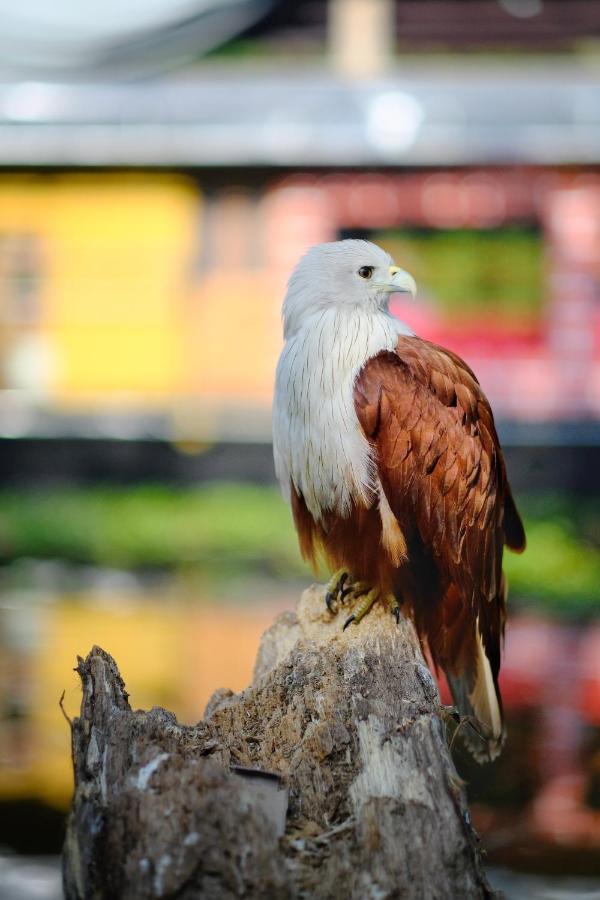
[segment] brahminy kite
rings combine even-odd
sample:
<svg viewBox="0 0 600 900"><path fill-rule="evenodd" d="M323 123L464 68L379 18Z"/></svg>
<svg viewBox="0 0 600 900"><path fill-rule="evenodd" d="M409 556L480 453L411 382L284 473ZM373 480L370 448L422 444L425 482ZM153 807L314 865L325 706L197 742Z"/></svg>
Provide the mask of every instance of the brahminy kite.
<svg viewBox="0 0 600 900"><path fill-rule="evenodd" d="M400 609L410 615L434 663L444 671L460 715L477 724L466 741L477 759L494 758L502 748L504 729L498 678L505 619L506 588L501 565L504 545L519 553L525 546L525 532L511 492L490 405L470 367L454 353L420 338L388 310L392 293L416 293L415 280L374 243L355 239L316 245L304 255L291 275L283 307L285 345L278 362L274 404L274 452L277 477L291 505L302 554L314 564L323 557L333 572L326 600L330 609L342 599L356 604L345 624L358 623L378 599L389 604L398 619Z"/></svg>

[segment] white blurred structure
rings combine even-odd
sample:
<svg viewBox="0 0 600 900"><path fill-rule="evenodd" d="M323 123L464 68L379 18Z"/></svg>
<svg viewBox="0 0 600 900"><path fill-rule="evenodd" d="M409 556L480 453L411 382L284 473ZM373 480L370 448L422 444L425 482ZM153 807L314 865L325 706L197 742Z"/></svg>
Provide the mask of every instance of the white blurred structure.
<svg viewBox="0 0 600 900"><path fill-rule="evenodd" d="M49 3L45 0L0 0L0 70L22 73L41 72L50 77L52 72L60 71L64 75L96 70L125 71L155 70L165 64L179 63L197 57L224 43L255 22L273 5L274 0L92 0L83 4L77 0L59 0Z"/></svg>
<svg viewBox="0 0 600 900"><path fill-rule="evenodd" d="M395 47L395 0L329 0L329 49L334 70L341 75L354 78L374 77L384 74L391 64Z"/></svg>

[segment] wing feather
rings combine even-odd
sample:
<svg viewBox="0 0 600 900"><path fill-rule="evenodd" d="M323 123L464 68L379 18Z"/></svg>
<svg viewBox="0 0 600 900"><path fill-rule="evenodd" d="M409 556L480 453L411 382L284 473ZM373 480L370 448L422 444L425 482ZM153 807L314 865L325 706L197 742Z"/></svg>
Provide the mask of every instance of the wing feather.
<svg viewBox="0 0 600 900"><path fill-rule="evenodd" d="M411 555L423 559L429 554L439 574L437 607L429 598L426 611L417 615L437 662L446 669L459 697L487 722L495 748L500 747L501 735L498 731L500 699L489 695L489 684L497 685L505 610L502 556L504 543L517 551L524 547L524 531L507 482L505 466L489 403L470 368L454 354L419 338L400 336L395 352L384 351L368 361L358 376L355 394L356 411L365 434L371 440L378 475L390 508L406 538L410 567ZM427 578L422 577L424 595ZM488 664L492 679L485 674Z"/></svg>

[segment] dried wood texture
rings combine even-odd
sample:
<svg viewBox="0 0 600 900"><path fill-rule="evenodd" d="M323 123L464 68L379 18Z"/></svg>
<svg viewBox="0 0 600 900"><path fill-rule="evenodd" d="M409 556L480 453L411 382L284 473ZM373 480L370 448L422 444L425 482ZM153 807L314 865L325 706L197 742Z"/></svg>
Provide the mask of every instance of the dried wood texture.
<svg viewBox="0 0 600 900"><path fill-rule="evenodd" d="M424 662L411 623L402 619L398 627L384 609L374 609L359 626L341 630L344 613L333 619L325 612L322 589L314 587L304 593L296 614L283 614L263 636L252 685L239 695L220 689L210 701L204 720L194 727L181 725L166 710L132 711L115 661L98 647L77 667L83 682L82 716L73 722L73 755L76 786L64 851L66 898L309 898L483 898L493 896L483 872L462 789L447 748L435 684ZM264 798L278 787L257 791L257 781L231 771L231 765L280 772L289 796L284 836L277 834L277 797Z"/></svg>

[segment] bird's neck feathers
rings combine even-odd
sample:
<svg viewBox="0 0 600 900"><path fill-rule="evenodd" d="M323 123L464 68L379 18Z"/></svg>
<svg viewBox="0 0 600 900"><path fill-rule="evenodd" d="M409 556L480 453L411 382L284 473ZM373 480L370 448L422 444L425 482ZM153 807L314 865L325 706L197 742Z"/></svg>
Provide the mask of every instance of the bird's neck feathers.
<svg viewBox="0 0 600 900"><path fill-rule="evenodd" d="M357 322L368 328L377 331L391 321L398 334L414 335L414 333L405 323L391 315L388 308L390 295L385 293L372 295L366 298L361 295L357 300L351 295L343 297L337 296L334 286L323 276L320 292L315 292L313 287L294 273L289 283L282 310L285 341L303 332L310 332L321 328L321 323L335 318L342 331L346 327L352 330Z"/></svg>
<svg viewBox="0 0 600 900"><path fill-rule="evenodd" d="M404 324L385 311L356 306L343 308L329 306L306 318L299 330L288 337L278 365L274 409L274 447L277 474L284 492L289 495L290 483L302 495L311 514L318 520L328 509L348 516L354 502L367 503L375 488L370 446L361 430L354 407L354 385L358 374L367 360L383 350L394 350L399 334L413 334Z"/></svg>
<svg viewBox="0 0 600 900"><path fill-rule="evenodd" d="M321 383L329 382L334 389L339 379L350 375L353 383L359 371L367 360L381 351L394 349L399 334L414 335L405 323L391 315L388 310L357 305L349 307L328 307L316 312L305 320L293 340L304 347L310 359L311 369L321 372Z"/></svg>

